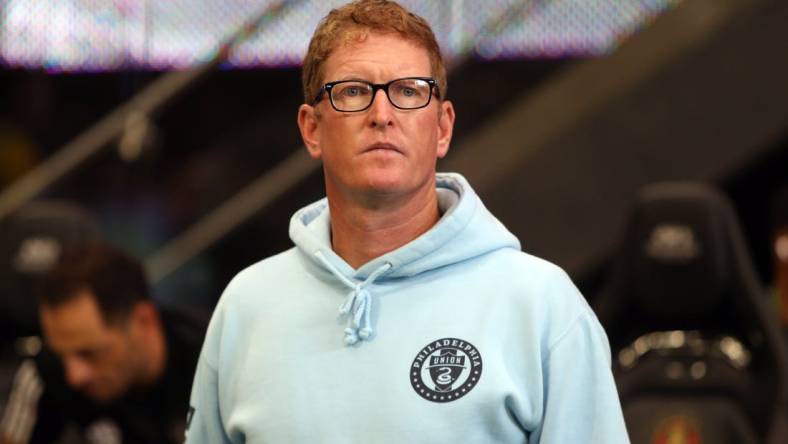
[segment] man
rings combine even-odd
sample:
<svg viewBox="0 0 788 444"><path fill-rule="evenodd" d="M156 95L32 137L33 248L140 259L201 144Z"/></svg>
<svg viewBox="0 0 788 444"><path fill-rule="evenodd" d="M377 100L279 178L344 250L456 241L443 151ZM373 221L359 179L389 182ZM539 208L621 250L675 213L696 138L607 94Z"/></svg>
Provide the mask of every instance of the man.
<svg viewBox="0 0 788 444"><path fill-rule="evenodd" d="M17 373L0 429L1 442L10 444L51 443L70 433L80 436L79 442L110 444L114 443L169 444L183 441L190 383L195 369L205 325L197 316L161 311L151 301L141 265L134 259L109 246L92 245L65 254L55 268L43 278L39 291L39 311L43 335L49 348L24 362Z"/></svg>
<svg viewBox="0 0 788 444"><path fill-rule="evenodd" d="M455 113L446 97L446 75L437 42L427 22L386 0L359 1L332 11L316 29L303 64L305 103L298 110L298 124L306 146L313 158L322 159L327 197L295 213L289 230L296 247L247 268L229 284L214 313L199 362L192 393L187 443L327 442L338 443L466 442L617 443L628 442L610 366L607 338L591 310L565 274L555 266L521 252L519 242L487 211L466 181L459 174L435 174L436 161L449 149Z"/></svg>

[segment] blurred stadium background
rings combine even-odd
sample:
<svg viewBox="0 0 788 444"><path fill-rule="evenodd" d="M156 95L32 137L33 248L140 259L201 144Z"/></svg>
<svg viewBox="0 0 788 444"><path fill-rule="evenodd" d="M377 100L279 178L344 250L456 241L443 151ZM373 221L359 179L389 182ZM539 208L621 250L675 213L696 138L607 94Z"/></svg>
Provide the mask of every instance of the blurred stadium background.
<svg viewBox="0 0 788 444"><path fill-rule="evenodd" d="M788 2L779 0L401 0L433 25L450 67L448 94L458 113L452 150L438 169L465 173L490 209L521 239L525 250L565 267L592 305L605 291L622 251L647 262L642 246L622 244L633 205L642 187L661 182L699 182L717 189L732 202L758 277L765 285L765 325L744 325L711 347L724 345L739 332L745 353L705 356L702 375L694 354L683 373L675 374L679 349L698 338L697 332L658 332L637 338L612 336L620 391L632 389L632 380L654 382L655 375L633 377L632 359L656 348L663 360L655 377L667 377L672 391L683 377L693 389L718 380L723 387L742 380L761 409L744 409L753 419L758 438L752 441L724 432L734 442L761 442L776 404L788 404L785 347L772 334L778 318L788 328ZM323 195L320 165L306 157L294 119L302 99L299 65L317 21L342 0L0 0L0 254L0 300L4 308L21 287L10 282L25 273L16 250L38 259L47 257L46 244L23 245L1 224L32 201L70 202L86 210L106 238L144 260L159 302L212 308L229 279L244 266L290 247L287 228L292 212ZM650 287L681 289L662 314L698 305L682 296L684 279L714 280L690 271L675 283L650 275ZM724 355L736 365L752 351L750 378L714 378L713 365ZM669 433L650 423L641 429L654 443ZM682 421L670 426L685 433L683 442L699 442ZM788 435L788 405L782 405L783 428L775 443ZM714 244L726 259L745 256ZM689 231L673 230L667 247ZM650 406L642 409L647 422L658 416ZM70 214L70 223L80 223L80 214ZM646 351L638 341L655 340ZM613 281L626 281L630 276L619 273ZM675 407L658 400L670 415ZM731 324L744 319L734 311ZM719 209L718 223L729 214Z"/></svg>
<svg viewBox="0 0 788 444"><path fill-rule="evenodd" d="M343 1L193 0L1 0L0 15L0 218L32 199L61 199L78 203L94 214L107 238L146 260L159 301L213 305L228 279L242 267L290 246L286 226L293 210L322 195L319 166L305 159L294 120L301 97L299 64L317 20ZM643 185L671 179L712 182L734 200L763 282L774 281L773 202L778 190L788 182L788 35L786 2L763 0L446 0L401 2L431 21L450 64L449 97L457 107L456 136L451 153L439 168L466 173L494 213L522 239L525 250L557 262L570 273L590 300L599 289L635 194Z"/></svg>

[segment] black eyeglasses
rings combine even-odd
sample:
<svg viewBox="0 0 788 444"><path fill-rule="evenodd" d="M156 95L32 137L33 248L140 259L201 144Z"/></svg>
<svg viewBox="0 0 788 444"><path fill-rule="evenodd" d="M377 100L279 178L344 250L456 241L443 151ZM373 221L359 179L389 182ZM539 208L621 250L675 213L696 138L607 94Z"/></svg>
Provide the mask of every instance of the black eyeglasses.
<svg viewBox="0 0 788 444"><path fill-rule="evenodd" d="M313 101L313 105L319 103L325 94L327 94L333 108L340 112L358 112L363 111L370 107L378 90L383 90L391 104L398 109L409 110L426 107L430 102L434 91L436 96L440 97L435 79L424 77L408 77L393 80L385 84L375 84L361 80L346 80L330 82L323 85Z"/></svg>

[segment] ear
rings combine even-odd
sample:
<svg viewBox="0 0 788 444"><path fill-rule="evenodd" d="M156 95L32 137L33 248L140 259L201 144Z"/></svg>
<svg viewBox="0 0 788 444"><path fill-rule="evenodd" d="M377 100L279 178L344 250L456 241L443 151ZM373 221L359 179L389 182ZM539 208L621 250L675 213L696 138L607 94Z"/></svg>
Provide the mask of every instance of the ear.
<svg viewBox="0 0 788 444"><path fill-rule="evenodd" d="M133 329L139 329L143 331L150 331L150 329L155 328L159 325L159 313L156 307L150 301L142 301L137 303L132 309L130 317L130 327Z"/></svg>
<svg viewBox="0 0 788 444"><path fill-rule="evenodd" d="M299 108L297 122L301 133L302 139L311 157L315 159L319 159L322 153L320 148L318 127L319 121L318 111L312 106L303 103Z"/></svg>
<svg viewBox="0 0 788 444"><path fill-rule="evenodd" d="M453 132L453 127L455 119L455 115L452 103L447 100L440 102L440 107L438 118L438 130L437 153L437 158L443 158L448 152Z"/></svg>

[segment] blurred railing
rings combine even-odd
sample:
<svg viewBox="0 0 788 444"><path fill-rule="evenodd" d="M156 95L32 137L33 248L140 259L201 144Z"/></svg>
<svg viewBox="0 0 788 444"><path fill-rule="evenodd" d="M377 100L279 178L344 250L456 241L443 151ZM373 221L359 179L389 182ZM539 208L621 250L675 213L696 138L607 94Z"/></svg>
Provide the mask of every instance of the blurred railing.
<svg viewBox="0 0 788 444"><path fill-rule="evenodd" d="M256 16L235 32L223 43L218 47L215 54L207 56L208 62L194 69L167 73L148 86L123 105L102 119L6 189L0 195L0 219L5 217L30 200L54 183L77 170L83 163L100 152L112 146L111 142L123 136L126 131L145 124L146 120L152 118L176 97L186 91L224 62L233 48L249 38L281 14L288 7L303 0L280 0L269 4Z"/></svg>

